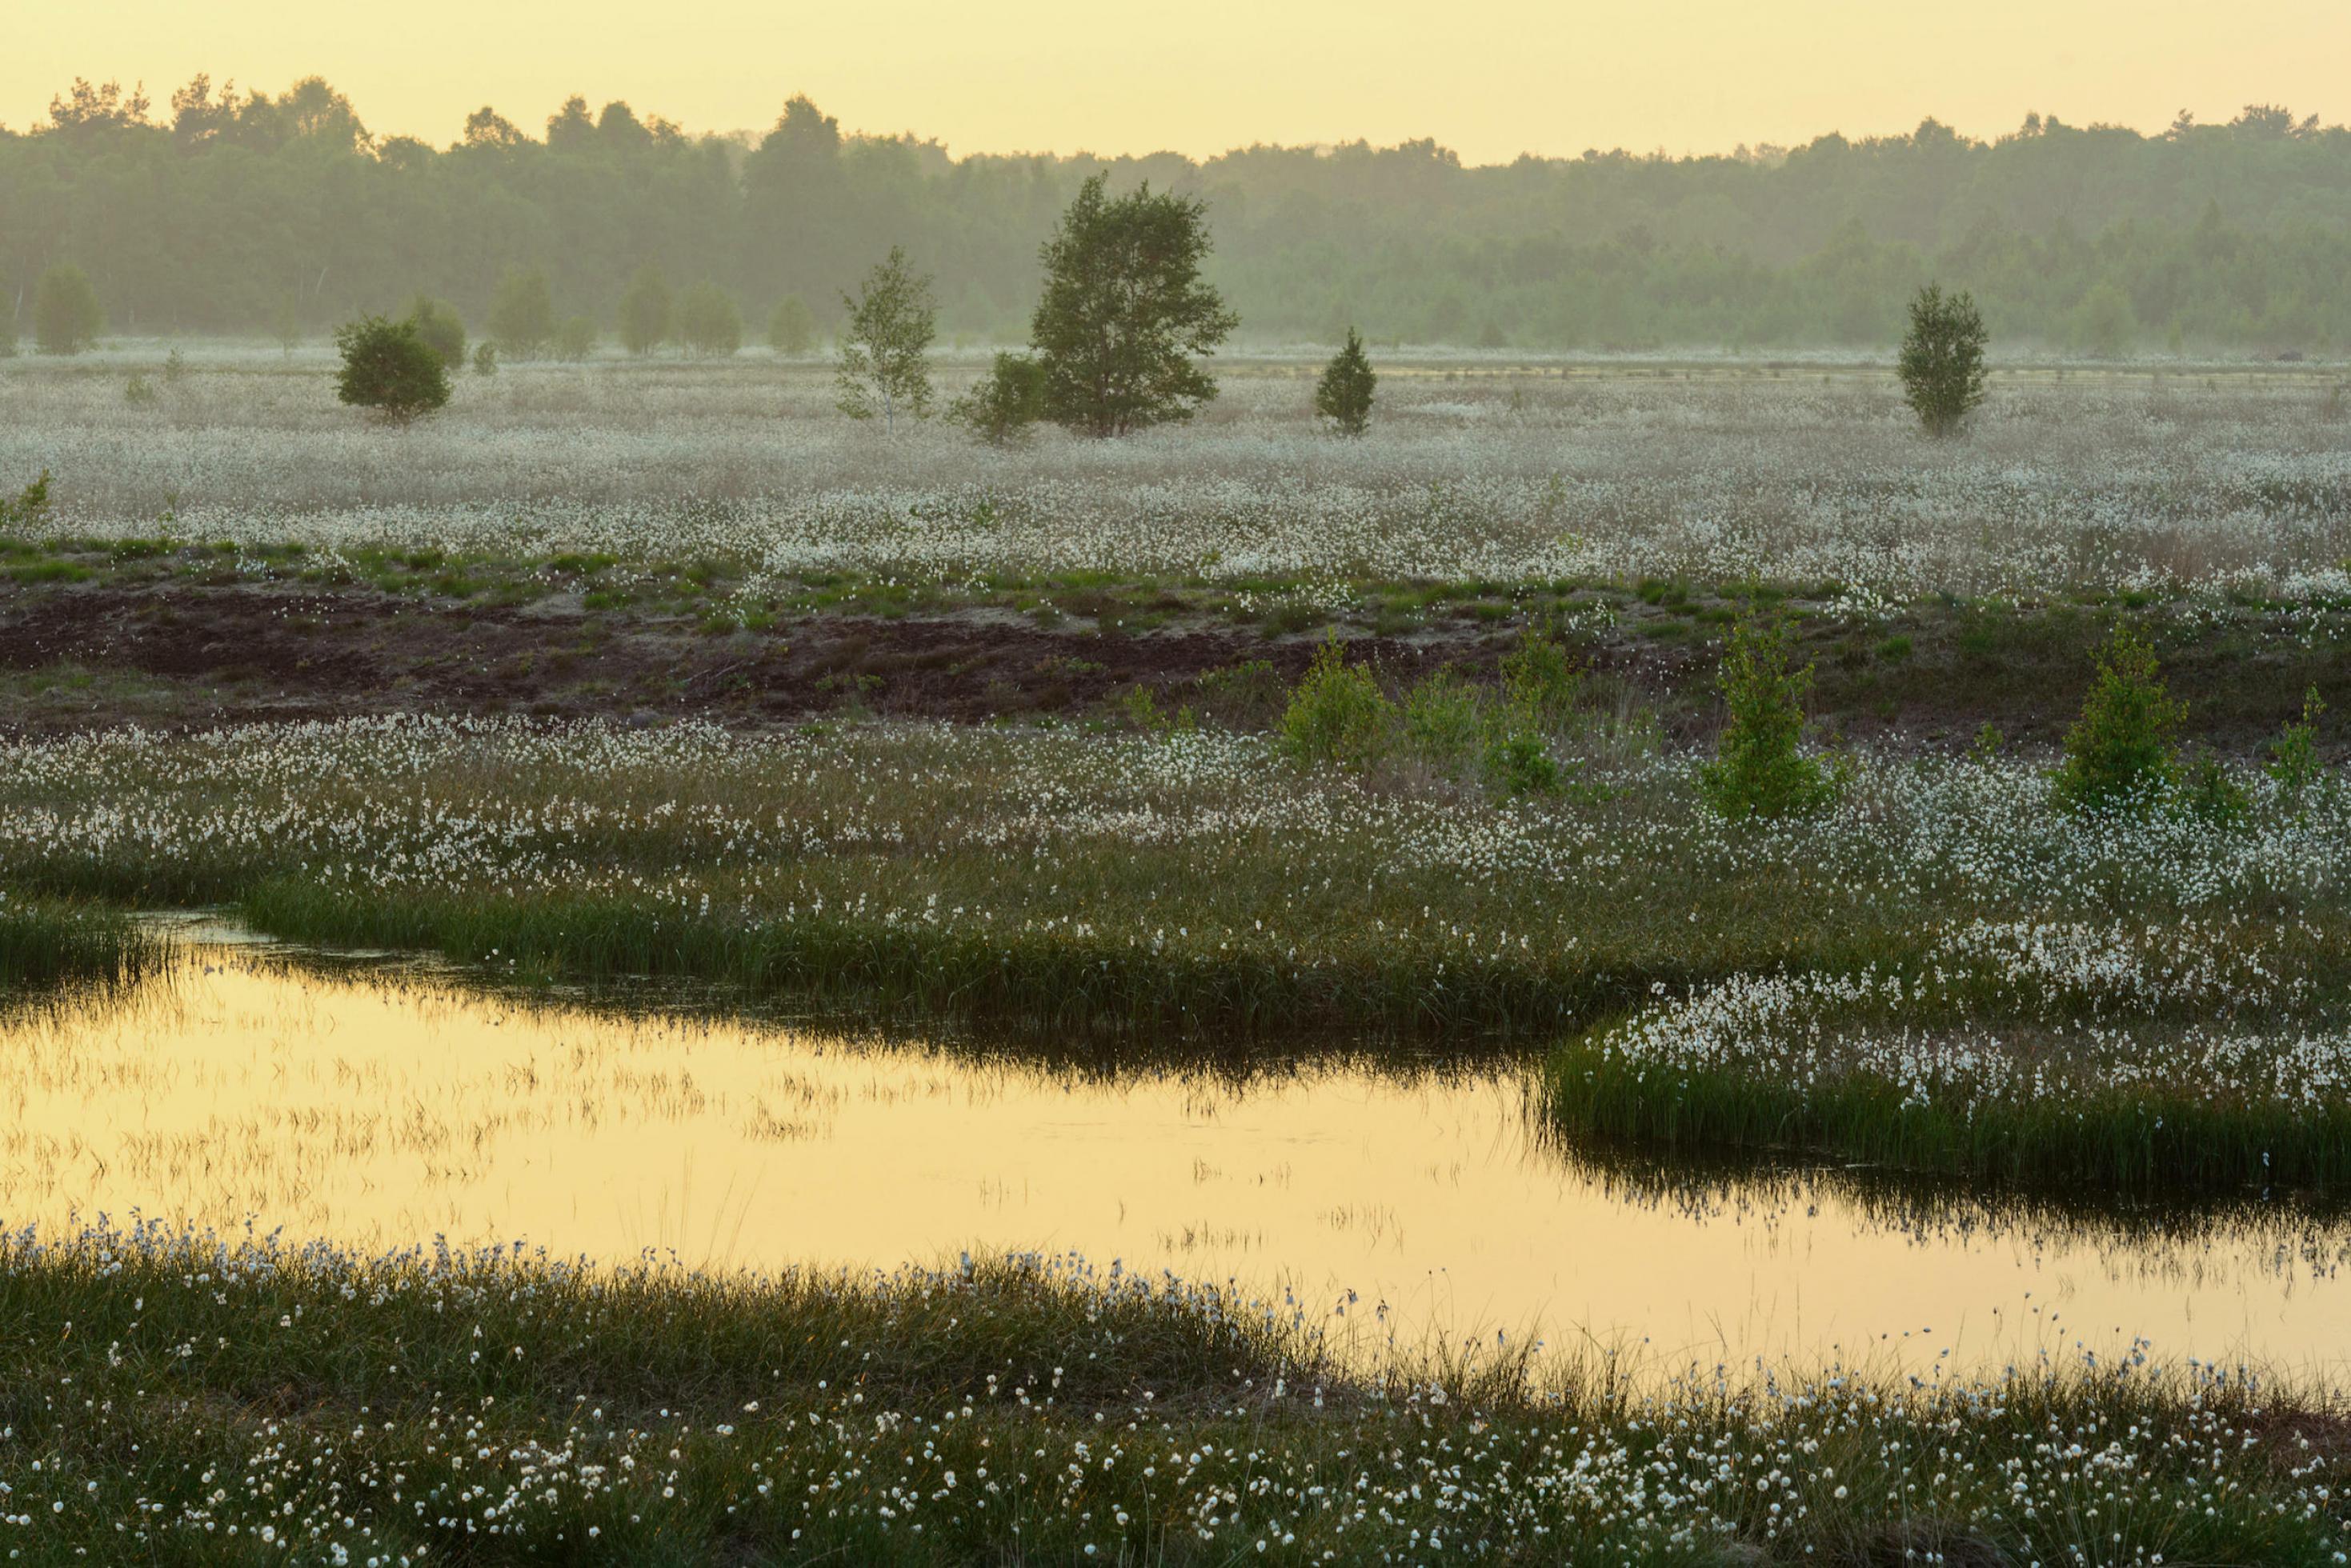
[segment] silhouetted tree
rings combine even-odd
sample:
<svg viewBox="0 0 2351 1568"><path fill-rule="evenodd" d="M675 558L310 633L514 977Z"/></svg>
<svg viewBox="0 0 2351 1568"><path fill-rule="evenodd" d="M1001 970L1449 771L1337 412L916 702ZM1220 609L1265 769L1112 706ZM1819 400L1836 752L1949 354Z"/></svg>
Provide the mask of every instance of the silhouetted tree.
<svg viewBox="0 0 2351 1568"><path fill-rule="evenodd" d="M337 331L336 340L342 360L337 392L341 402L374 410L402 425L446 405L451 391L444 359L420 336L413 321L392 321L371 316L348 324Z"/></svg>
<svg viewBox="0 0 2351 1568"><path fill-rule="evenodd" d="M1356 328L1349 327L1343 347L1327 365L1317 386L1314 400L1318 414L1332 421L1343 434L1361 435L1366 431L1374 404L1376 376L1370 364Z"/></svg>
<svg viewBox="0 0 2351 1568"><path fill-rule="evenodd" d="M1196 198L1151 192L1147 183L1115 201L1105 194L1106 176L1088 178L1040 253L1046 275L1043 294L1032 320L1031 342L1046 369L1046 415L1070 428L1104 438L1164 421L1186 420L1216 394L1216 383L1193 360L1210 352L1238 322L1198 273L1210 246L1204 203Z"/></svg>
<svg viewBox="0 0 2351 1568"><path fill-rule="evenodd" d="M849 320L839 341L838 406L848 417L862 420L882 415L887 431L894 431L894 419L902 408L916 418L927 417L932 398L926 355L935 335L935 314L929 275L914 274L901 247L893 246L884 261L873 267L855 297L842 296Z"/></svg>
<svg viewBox="0 0 2351 1568"><path fill-rule="evenodd" d="M1910 327L1901 348L1897 367L1907 400L1929 433L1940 437L1957 433L1968 413L1984 400L1987 334L1970 295L1963 292L1946 297L1937 284L1931 283L1917 292L1910 306Z"/></svg>

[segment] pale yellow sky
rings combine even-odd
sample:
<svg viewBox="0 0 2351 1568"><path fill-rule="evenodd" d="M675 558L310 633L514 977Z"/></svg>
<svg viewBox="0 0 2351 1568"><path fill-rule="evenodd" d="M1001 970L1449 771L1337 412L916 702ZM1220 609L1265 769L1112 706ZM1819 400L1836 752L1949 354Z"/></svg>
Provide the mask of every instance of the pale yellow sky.
<svg viewBox="0 0 2351 1568"><path fill-rule="evenodd" d="M696 130L764 129L789 93L806 90L850 130L915 130L966 151L1216 151L1238 144L1435 137L1475 162L1611 147L1682 151L1907 130L1928 113L1980 136L2011 130L2029 109L2159 130L2183 106L2211 120L2254 99L2350 119L2351 2L2338 0L1996 0L1934 6L1909 0L1219 0L1118 8L1074 0L902 0L861 5L751 0L409 0L399 7L274 0L22 0L0 47L0 122L22 130L75 75L142 79L157 102L197 69L273 91L316 71L350 94L371 130L452 141L466 112L486 102L535 132L566 94L623 99Z"/></svg>

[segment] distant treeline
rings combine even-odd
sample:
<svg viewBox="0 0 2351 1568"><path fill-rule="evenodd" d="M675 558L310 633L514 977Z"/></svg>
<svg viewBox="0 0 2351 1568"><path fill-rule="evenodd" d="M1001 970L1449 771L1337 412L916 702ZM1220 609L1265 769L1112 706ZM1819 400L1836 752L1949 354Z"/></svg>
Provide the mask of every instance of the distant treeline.
<svg viewBox="0 0 2351 1568"><path fill-rule="evenodd" d="M2351 131L2257 106L2225 126L2179 122L2160 135L2039 118L1989 143L1928 120L1914 134L1687 159L1610 152L1468 168L1437 144L1242 149L1217 158L951 155L935 140L848 135L803 97L763 136L696 135L615 102L596 110L575 97L534 135L485 108L450 148L369 133L349 100L315 78L274 99L196 79L159 108L136 92L78 82L29 133L0 130L0 303L26 331L34 282L54 262L75 262L94 280L112 331L313 331L360 310L396 308L426 291L477 320L509 270L544 268L560 310L610 325L632 275L653 263L679 286L715 281L758 323L784 295L800 295L829 327L842 290L895 243L936 277L943 329L976 338L1024 337L1038 280L1037 246L1083 178L1099 169L1206 197L1217 241L1209 274L1256 340L1337 339L1352 322L1374 340L1558 348L1892 343L1911 290L1929 277L1975 292L1995 339L2105 349L2179 347L2314 351L2351 348Z"/></svg>

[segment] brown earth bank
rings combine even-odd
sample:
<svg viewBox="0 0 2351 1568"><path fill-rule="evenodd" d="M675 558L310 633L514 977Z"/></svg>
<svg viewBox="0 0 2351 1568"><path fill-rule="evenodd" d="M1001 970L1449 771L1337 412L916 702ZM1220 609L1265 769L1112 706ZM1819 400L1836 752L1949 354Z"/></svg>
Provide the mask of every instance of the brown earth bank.
<svg viewBox="0 0 2351 1568"><path fill-rule="evenodd" d="M1165 717L1186 706L1205 720L1246 726L1270 724L1321 639L1334 633L1398 689L1444 667L1488 680L1520 634L1517 623L1490 616L1433 619L1394 632L1340 613L1274 628L1165 607L1139 631L1113 615L1057 617L1049 624L999 605L873 614L849 607L781 615L759 629L711 629L707 622L648 604L588 608L579 593L549 593L519 604L437 599L368 587L167 581L0 585L0 732L36 735L130 723L165 728L406 712L601 717L642 723L692 715L747 728L862 714L974 722L1044 717L1120 719L1144 691ZM1808 708L1829 737L1942 747L1966 744L1988 723L2016 742L2053 743L2078 709L2112 611L2061 605L2034 611L1919 608L1862 628L1813 616L1799 623L1802 653L1816 670ZM2171 689L2188 701L2190 738L2250 755L2295 715L2311 687L2337 712L2351 711L2351 663L2342 645L2253 611L2158 636ZM1626 595L1616 625L1568 634L1594 702L1654 707L1672 738L1702 741L1719 721L1712 683L1724 617L1698 607L1652 606Z"/></svg>

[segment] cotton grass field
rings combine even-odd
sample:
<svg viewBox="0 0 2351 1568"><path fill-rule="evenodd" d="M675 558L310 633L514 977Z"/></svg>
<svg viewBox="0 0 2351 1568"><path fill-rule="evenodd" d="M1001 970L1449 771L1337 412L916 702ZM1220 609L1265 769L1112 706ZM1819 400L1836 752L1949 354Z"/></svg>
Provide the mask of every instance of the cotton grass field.
<svg viewBox="0 0 2351 1568"><path fill-rule="evenodd" d="M2345 598L2351 397L2335 369L2231 366L2015 367L2000 377L1968 442L1940 443L1920 435L1883 365L1831 362L1526 362L1443 356L1386 367L1381 419L1363 441L1333 441L1312 420L1309 363L1242 361L1198 423L1107 443L1047 434L1031 450L998 453L936 425L892 440L832 416L830 368L754 354L737 363L527 365L462 381L445 415L389 439L318 394L323 360L248 349L197 349L178 379L161 377L162 344L140 360L0 369L0 474L56 474L56 526L86 533L350 548L731 556L774 576L844 572L923 580L1115 571L1225 582L1676 577L1834 584L1875 598L2192 588L2304 599ZM153 400L124 400L130 369L144 372Z"/></svg>
<svg viewBox="0 0 2351 1568"><path fill-rule="evenodd" d="M1115 1093L1165 1074L1216 1074L1219 1107L1335 1058L1404 1080L1434 1061L1522 1085L1525 1169L1729 1170L1719 1209L1757 1217L1808 1181L1852 1189L1888 1234L1917 1222L1904 1193L2101 1215L2125 1273L2155 1212L2189 1235L2333 1237L2351 1170L2351 823L2338 740L2351 611L2351 400L2330 365L2005 362L1965 440L1921 436L1883 365L1823 358L1565 360L1397 354L1363 441L1316 428L1304 361L1245 356L1197 425L995 451L934 423L891 439L831 417L825 366L768 356L520 366L462 381L445 415L395 431L334 406L316 352L192 345L172 377L137 343L77 363L0 362L0 494L51 474L48 506L0 541L0 970L27 1105L73 1080L64 1021L91 1000L162 995L193 948L138 913L202 910L285 943L445 959L444 984L590 1009L662 1008L672 994ZM205 1212L193 1189L174 1212L0 1215L0 1547L29 1562L911 1562L2329 1563L2351 1560L2340 1369L2270 1365L2257 1316L2223 1355L2186 1355L2126 1322L2047 1352L1787 1358L1725 1330L1707 1359L1635 1376L1542 1300L1468 1302L1437 1335L1363 1347L1270 1255L1213 1285L1002 1230L884 1261L779 1253L708 1264L613 1244L577 1255L416 1234L369 1247ZM1788 627L1791 810L1747 810L1728 776L1741 639ZM2074 737L2137 648L2158 674L2116 699L2149 726L2143 788L2088 794ZM110 1090L109 1123L16 1137L1 1189L67 1196L133 1127ZM532 1125L515 1075L473 1079L449 1126ZM342 1122L287 1113L270 1169L326 1170ZM2346 1286L2327 1241L2276 1241L2299 1293L2326 1304ZM2023 1313L2078 1285L2021 1243ZM1523 1250L1587 1269L1573 1232L1526 1234ZM1395 1197L1370 1177L1350 1225Z"/></svg>

